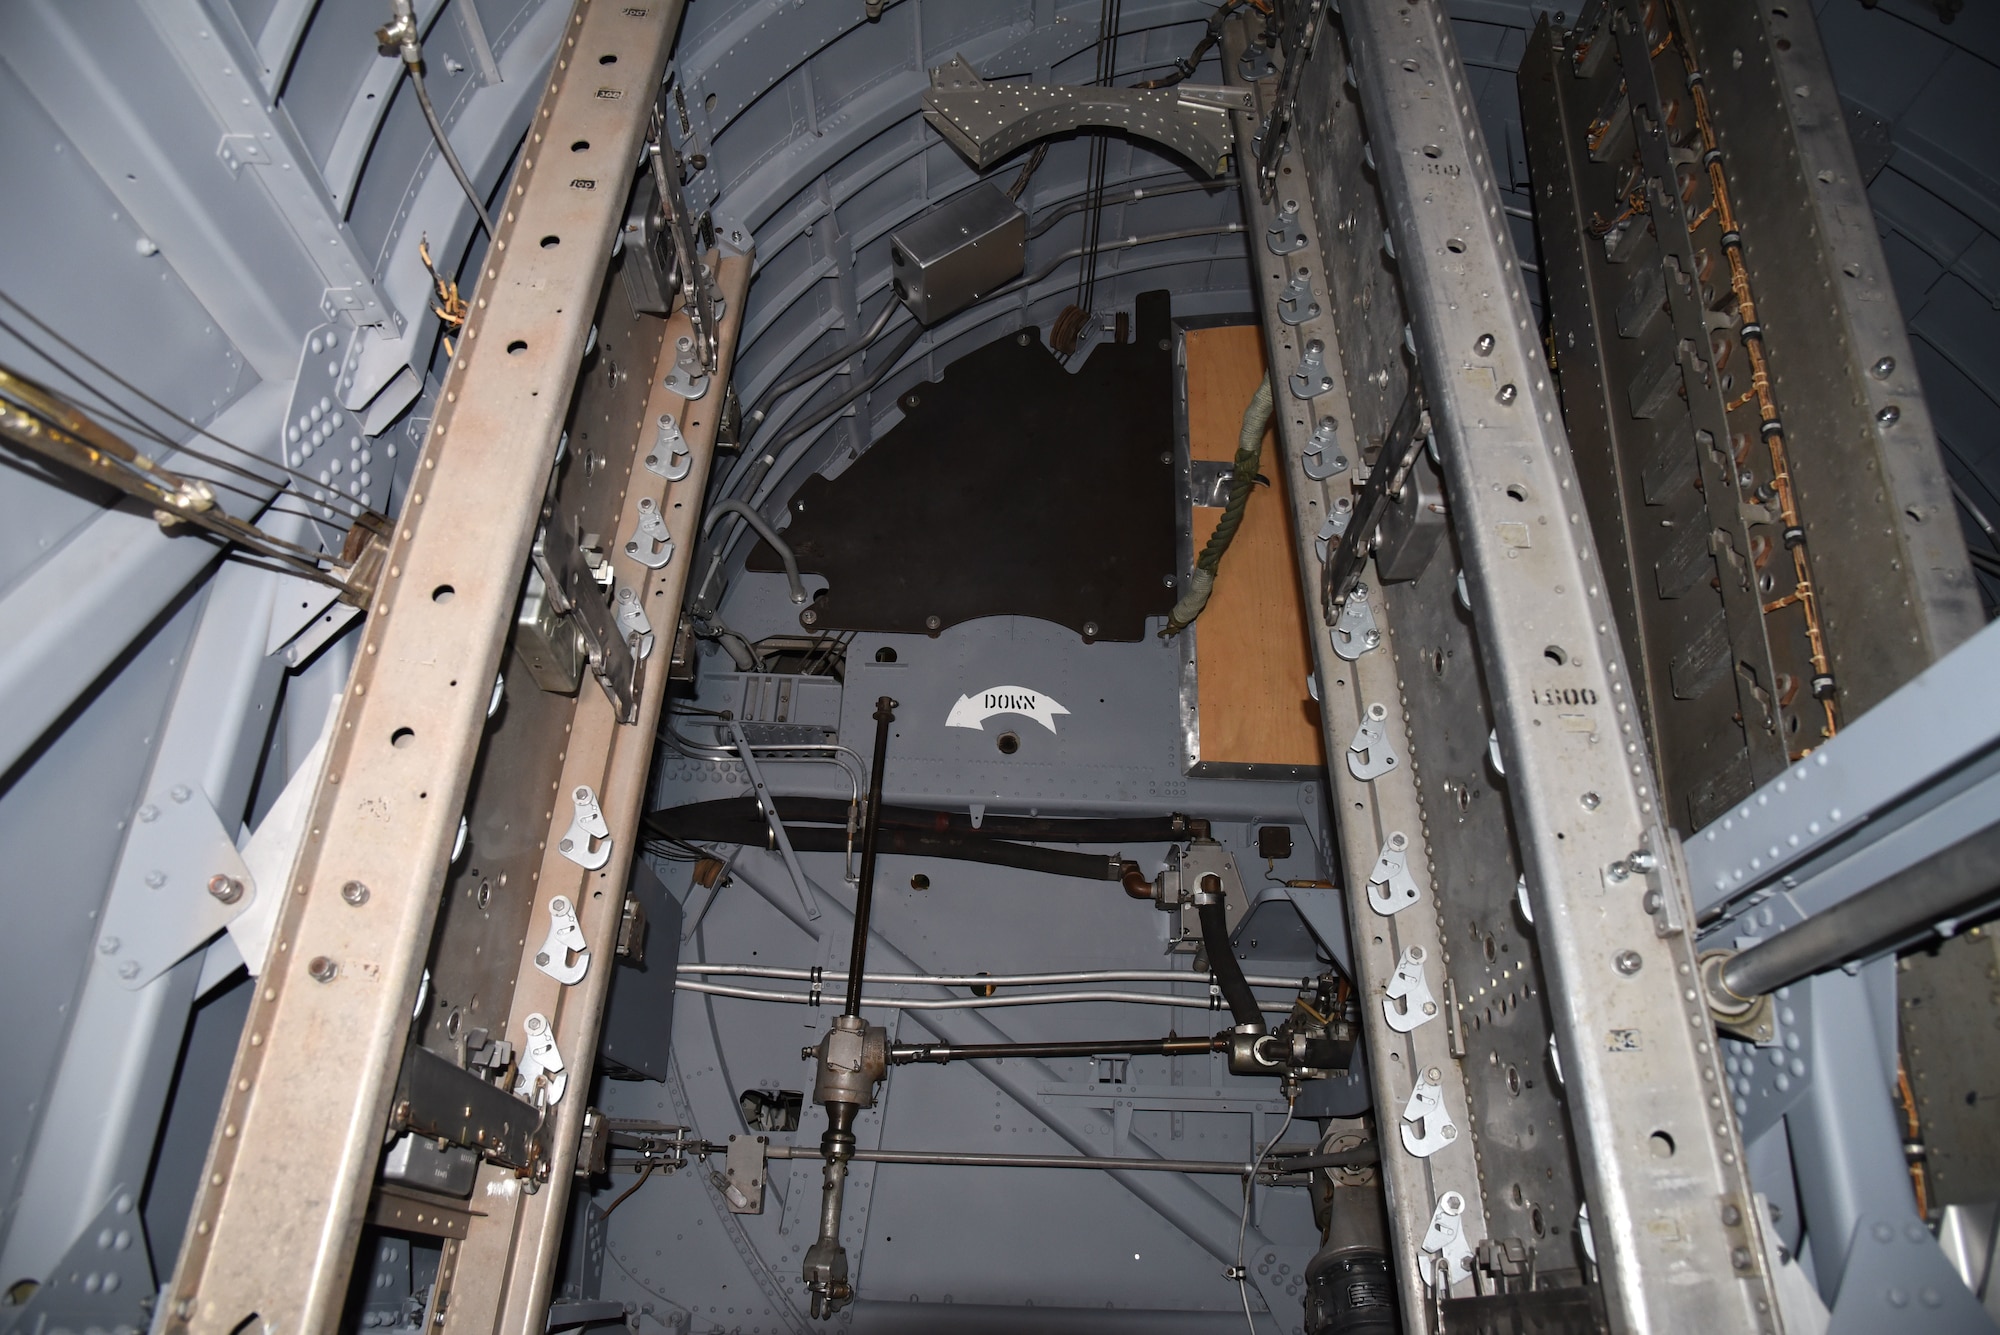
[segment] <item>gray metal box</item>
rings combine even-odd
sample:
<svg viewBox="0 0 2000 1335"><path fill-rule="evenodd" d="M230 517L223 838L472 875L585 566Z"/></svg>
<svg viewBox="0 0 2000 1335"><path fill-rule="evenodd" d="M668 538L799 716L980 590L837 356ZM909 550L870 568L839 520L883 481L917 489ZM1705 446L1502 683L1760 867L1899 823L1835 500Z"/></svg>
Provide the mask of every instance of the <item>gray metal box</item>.
<svg viewBox="0 0 2000 1335"><path fill-rule="evenodd" d="M1017 203L993 185L980 185L939 205L891 235L892 274L896 291L922 324L931 325L967 307L1023 272L1027 214Z"/></svg>

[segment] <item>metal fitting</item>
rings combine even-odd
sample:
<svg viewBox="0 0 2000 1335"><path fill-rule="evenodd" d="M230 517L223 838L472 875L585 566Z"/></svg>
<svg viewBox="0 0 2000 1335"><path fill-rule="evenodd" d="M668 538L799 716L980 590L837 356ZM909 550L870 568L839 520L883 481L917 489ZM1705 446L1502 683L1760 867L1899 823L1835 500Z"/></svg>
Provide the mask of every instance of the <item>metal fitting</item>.
<svg viewBox="0 0 2000 1335"><path fill-rule="evenodd" d="M245 896L245 886L240 879L224 874L216 874L210 878L207 886L208 892L213 898L224 904L232 905L238 902Z"/></svg>

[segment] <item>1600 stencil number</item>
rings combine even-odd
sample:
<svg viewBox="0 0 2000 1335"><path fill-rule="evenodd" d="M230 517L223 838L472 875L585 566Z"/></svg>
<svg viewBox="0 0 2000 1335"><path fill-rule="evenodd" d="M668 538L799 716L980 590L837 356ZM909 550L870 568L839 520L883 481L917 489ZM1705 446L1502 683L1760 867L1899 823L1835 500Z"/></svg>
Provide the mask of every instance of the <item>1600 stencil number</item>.
<svg viewBox="0 0 2000 1335"><path fill-rule="evenodd" d="M1530 691L1532 704L1544 706L1568 706L1595 705L1598 701L1598 694L1592 687L1573 688L1535 688Z"/></svg>

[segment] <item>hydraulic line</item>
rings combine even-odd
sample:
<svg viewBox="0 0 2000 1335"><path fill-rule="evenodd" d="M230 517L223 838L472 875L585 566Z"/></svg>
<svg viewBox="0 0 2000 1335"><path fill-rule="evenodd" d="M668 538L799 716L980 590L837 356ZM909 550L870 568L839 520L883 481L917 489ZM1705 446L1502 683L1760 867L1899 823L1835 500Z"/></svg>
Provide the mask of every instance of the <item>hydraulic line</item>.
<svg viewBox="0 0 2000 1335"><path fill-rule="evenodd" d="M1825 722L1823 736L1830 739L1837 731L1835 680L1827 651L1822 620L1789 469L1786 438L1772 389L1756 308L1743 255L1741 229L1733 209L1721 151L1708 104L1704 77L1687 42L1685 17L1675 5L1671 40L1679 46L1699 131L1724 253L1741 320L1737 333L1752 367L1752 388L1773 473L1772 488L1780 507L1785 544L1792 554L1795 590L1764 605L1766 615L1796 602L1804 617L1814 673L1811 690L1822 703Z"/></svg>
<svg viewBox="0 0 2000 1335"><path fill-rule="evenodd" d="M394 0L392 21L376 32L377 41L383 48L395 48L410 76L424 119L441 154L475 212L489 239L495 236L493 224L481 198L451 145L429 95L424 77L420 32L411 0Z"/></svg>
<svg viewBox="0 0 2000 1335"><path fill-rule="evenodd" d="M1262 441L1273 412L1273 395L1268 371L1244 410L1226 508L1196 562L1186 591L1174 606L1161 633L1162 637L1173 636L1197 619L1210 599L1222 559L1240 529L1254 485L1262 452Z"/></svg>
<svg viewBox="0 0 2000 1335"><path fill-rule="evenodd" d="M1185 970L1143 969L1093 969L1034 973L876 974L872 979L880 984L976 987L986 988L1065 985L1108 982L1206 982L1205 976ZM831 971L733 963L719 964L683 962L676 967L681 974L845 983L845 974ZM1311 980L1285 976L1255 975L1246 978L1252 987L1298 988Z"/></svg>
<svg viewBox="0 0 2000 1335"><path fill-rule="evenodd" d="M1052 875L1095 881L1118 881L1123 864L1115 857L988 838L974 838L898 829L882 829L879 838L880 850L891 854L978 862ZM765 847L771 835L760 813L696 824L657 820L658 812L645 823L647 837L698 843L719 843ZM796 826L785 820L789 838L796 852L842 852L846 847L845 828L812 825Z"/></svg>
<svg viewBox="0 0 2000 1335"><path fill-rule="evenodd" d="M859 1004L866 1008L914 1011L995 1009L1034 1005L1098 1003L1154 1005L1186 1009L1206 1009L1210 1002L1207 997L1110 990L1090 991L1010 994L940 998L864 997ZM680 991L737 999L816 1006L821 1000L816 992L757 989L677 978L674 986ZM1289 1014L1294 1006L1291 998L1269 1003L1271 1014Z"/></svg>
<svg viewBox="0 0 2000 1335"><path fill-rule="evenodd" d="M744 415L742 425L746 433L754 431L766 418L778 399L845 361L864 352L882 333L899 304L892 298L858 340L844 345L800 370L784 378L763 394L755 408Z"/></svg>
<svg viewBox="0 0 2000 1335"><path fill-rule="evenodd" d="M966 813L888 804L881 810L882 827L977 839L1036 840L1067 843L1168 842L1209 837L1209 821L1178 814L1159 817L1034 817L987 814L976 827ZM649 823L694 825L710 819L742 818L756 813L755 799L746 797L716 800L657 810L648 816ZM788 826L844 823L847 817L846 804L838 799L780 796L775 799L780 816Z"/></svg>
<svg viewBox="0 0 2000 1335"><path fill-rule="evenodd" d="M1265 1027L1261 1010L1234 952L1228 929L1225 903L1218 895L1197 903L1197 914L1205 953L1217 985L1238 1027L1262 1031Z"/></svg>
<svg viewBox="0 0 2000 1335"><path fill-rule="evenodd" d="M725 514L735 514L778 554L783 565L790 590L791 601L795 604L802 604L807 600L795 554L789 545L751 505L736 499L725 499L712 505L704 526L704 533L711 533L719 519Z"/></svg>

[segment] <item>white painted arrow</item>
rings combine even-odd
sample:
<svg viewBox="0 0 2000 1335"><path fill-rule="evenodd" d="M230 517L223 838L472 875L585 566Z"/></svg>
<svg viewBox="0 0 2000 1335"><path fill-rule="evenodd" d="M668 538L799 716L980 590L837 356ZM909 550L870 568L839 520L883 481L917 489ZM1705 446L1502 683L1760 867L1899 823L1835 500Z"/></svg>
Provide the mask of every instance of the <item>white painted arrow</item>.
<svg viewBox="0 0 2000 1335"><path fill-rule="evenodd" d="M948 715L947 726L981 730L985 720L997 714L1016 714L1031 718L1053 733L1057 731L1053 716L1071 713L1064 706L1040 692L1012 685L1001 685L959 698Z"/></svg>

